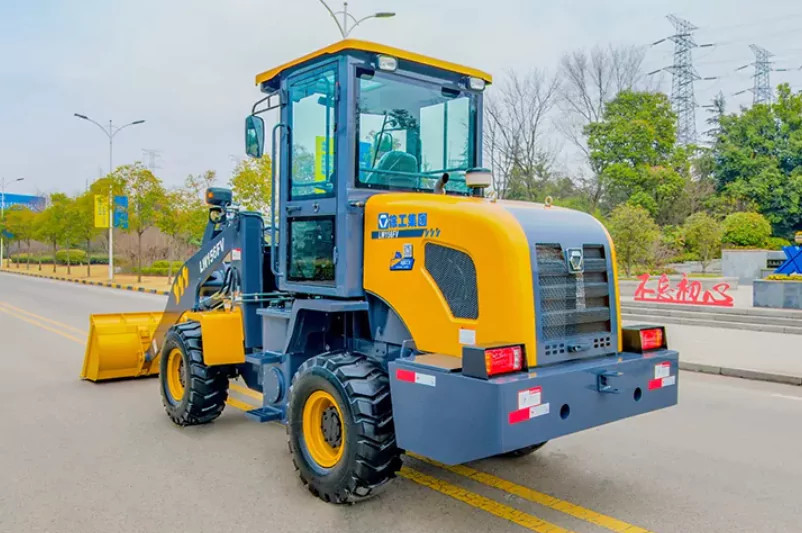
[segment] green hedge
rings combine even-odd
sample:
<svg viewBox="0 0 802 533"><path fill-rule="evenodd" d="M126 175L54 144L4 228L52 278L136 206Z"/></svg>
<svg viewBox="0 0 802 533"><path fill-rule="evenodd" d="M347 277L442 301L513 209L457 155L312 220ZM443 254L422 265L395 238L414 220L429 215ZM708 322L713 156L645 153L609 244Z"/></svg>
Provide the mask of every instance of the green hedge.
<svg viewBox="0 0 802 533"><path fill-rule="evenodd" d="M73 265L86 263L87 257L87 253L82 250L71 249L67 250L60 250L56 252L55 257L58 264L66 265L68 263Z"/></svg>
<svg viewBox="0 0 802 533"><path fill-rule="evenodd" d="M24 263L28 259L32 263L53 264L53 256L48 254L40 254L14 253L9 256L12 262L19 262ZM71 250L71 264L86 264L86 253L80 250ZM108 264L108 255L97 254L89 255L89 260L91 264ZM58 264L66 265L67 254L66 256L66 250L57 252ZM122 259L115 257L115 263L119 263ZM75 258L83 254L77 262ZM75 252L81 252L77 255Z"/></svg>
<svg viewBox="0 0 802 533"><path fill-rule="evenodd" d="M131 273L136 274L141 273L142 275L151 276L169 276L169 268L165 267L144 267L141 269L133 268ZM177 272L176 268L173 269L173 275Z"/></svg>
<svg viewBox="0 0 802 533"><path fill-rule="evenodd" d="M161 268L168 269L170 266L170 261L164 260L155 261L151 264L151 268ZM183 266L184 262L182 261L173 261L172 266L174 271L179 269Z"/></svg>

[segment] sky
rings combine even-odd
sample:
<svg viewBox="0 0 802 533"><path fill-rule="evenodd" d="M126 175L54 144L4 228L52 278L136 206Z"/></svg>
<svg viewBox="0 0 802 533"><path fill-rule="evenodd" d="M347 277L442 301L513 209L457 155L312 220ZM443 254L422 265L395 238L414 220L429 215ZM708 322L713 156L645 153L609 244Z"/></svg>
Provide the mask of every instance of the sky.
<svg viewBox="0 0 802 533"><path fill-rule="evenodd" d="M0 0L0 179L26 178L8 192L26 193L79 192L108 170L108 140L97 127L72 115L79 112L105 124L122 125L139 119L147 122L124 130L114 140L114 166L144 159L143 149L160 150L156 172L168 186L179 185L187 175L215 169L221 185L226 183L237 160L243 157L243 119L260 95L253 78L258 73L339 40L339 31L317 0ZM723 90L731 110L751 103L752 94L731 95L752 86L752 68L736 69L755 60L748 44L757 44L775 53L775 68L802 68L802 4L797 0L619 0L604 2L597 0L496 0L483 2L467 0L351 0L348 10L359 18L377 11L396 11L396 18L368 20L353 31L352 37L375 41L483 69L498 76L507 71L540 68L554 71L563 53L604 44L644 46L648 71L671 65L673 44L649 45L673 32L665 15L672 13L697 25L696 42L717 45L694 51L696 68L703 77L718 76L717 80L696 82L696 97L701 105ZM802 89L802 70L772 73L772 84L788 81L796 91ZM670 90L670 75L664 75L664 90Z"/></svg>

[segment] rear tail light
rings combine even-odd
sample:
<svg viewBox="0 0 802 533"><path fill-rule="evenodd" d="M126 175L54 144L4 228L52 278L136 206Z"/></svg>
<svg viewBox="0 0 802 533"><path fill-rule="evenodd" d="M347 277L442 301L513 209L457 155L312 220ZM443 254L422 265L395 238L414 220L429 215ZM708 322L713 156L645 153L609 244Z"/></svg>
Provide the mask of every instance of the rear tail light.
<svg viewBox="0 0 802 533"><path fill-rule="evenodd" d="M488 376L518 371L522 370L522 355L523 351L521 346L511 346L509 347L490 349L485 350L485 365Z"/></svg>
<svg viewBox="0 0 802 533"><path fill-rule="evenodd" d="M521 371L526 369L526 359L524 347L519 345L495 346L463 346L463 375L485 379L498 375Z"/></svg>
<svg viewBox="0 0 802 533"><path fill-rule="evenodd" d="M644 325L642 326L635 326L625 327L622 329L623 337L623 350L627 352L643 353L643 352L663 349L667 349L667 341L664 326L659 326Z"/></svg>

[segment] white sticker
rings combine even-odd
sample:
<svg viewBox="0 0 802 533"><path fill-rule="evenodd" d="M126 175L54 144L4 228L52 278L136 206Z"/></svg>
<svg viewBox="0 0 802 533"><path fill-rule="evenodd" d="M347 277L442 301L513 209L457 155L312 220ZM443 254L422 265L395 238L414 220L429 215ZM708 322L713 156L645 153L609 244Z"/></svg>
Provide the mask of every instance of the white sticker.
<svg viewBox="0 0 802 533"><path fill-rule="evenodd" d="M419 373L415 373L415 383L433 387L437 386L436 385L436 376Z"/></svg>
<svg viewBox="0 0 802 533"><path fill-rule="evenodd" d="M460 344L467 345L476 345L476 331L474 330L460 328L459 333L459 340Z"/></svg>
<svg viewBox="0 0 802 533"><path fill-rule="evenodd" d="M655 365L655 371L654 378L659 379L664 378L670 376L670 363L667 362Z"/></svg>
<svg viewBox="0 0 802 533"><path fill-rule="evenodd" d="M533 407L541 404L542 392L541 386L523 390L518 392L518 408L523 409Z"/></svg>
<svg viewBox="0 0 802 533"><path fill-rule="evenodd" d="M529 419L549 414L550 410L550 406L549 402L544 404L538 405L530 408L529 413Z"/></svg>
<svg viewBox="0 0 802 533"><path fill-rule="evenodd" d="M241 259L241 249L233 249L232 252L232 260L235 261L240 261Z"/></svg>
<svg viewBox="0 0 802 533"><path fill-rule="evenodd" d="M672 376L668 377L664 377L662 380L662 387L666 387L675 385L676 381L676 376Z"/></svg>

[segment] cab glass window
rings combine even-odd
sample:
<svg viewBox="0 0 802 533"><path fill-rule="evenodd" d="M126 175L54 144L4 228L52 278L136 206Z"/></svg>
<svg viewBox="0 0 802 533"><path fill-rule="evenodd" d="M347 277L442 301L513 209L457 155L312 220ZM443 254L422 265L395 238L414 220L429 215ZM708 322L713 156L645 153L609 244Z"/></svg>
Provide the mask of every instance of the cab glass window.
<svg viewBox="0 0 802 533"><path fill-rule="evenodd" d="M335 188L335 171L336 145L334 136L335 128L335 116L336 72L334 67L328 67L307 75L290 85L289 94L291 108L290 112L291 150L291 172L289 194L291 200L334 196Z"/></svg>
<svg viewBox="0 0 802 533"><path fill-rule="evenodd" d="M468 192L464 178L465 171L475 165L476 99L473 94L453 87L407 78L400 75L369 71L365 71L358 74L358 185L371 188L425 190L432 190L440 177L445 173L450 174L446 191L464 194Z"/></svg>

